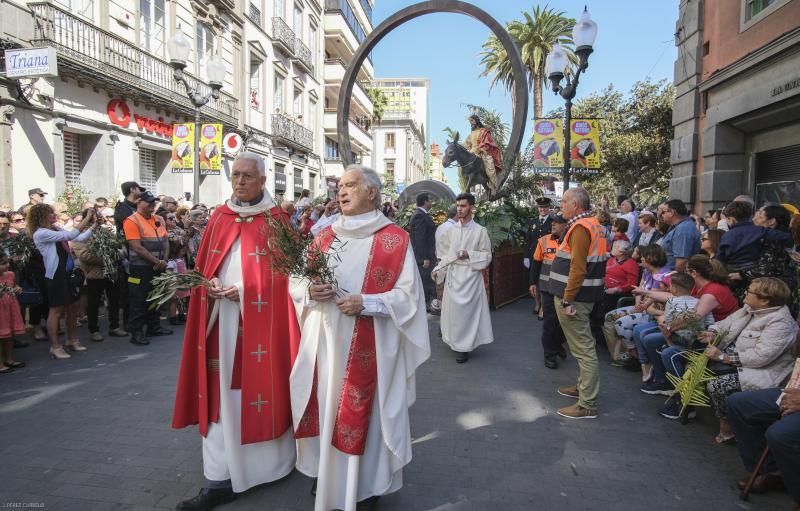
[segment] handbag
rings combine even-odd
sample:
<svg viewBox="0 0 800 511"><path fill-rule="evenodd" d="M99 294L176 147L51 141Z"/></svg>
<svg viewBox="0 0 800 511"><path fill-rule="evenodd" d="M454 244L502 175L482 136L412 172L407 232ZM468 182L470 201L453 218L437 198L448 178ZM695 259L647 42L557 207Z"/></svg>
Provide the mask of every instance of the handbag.
<svg viewBox="0 0 800 511"><path fill-rule="evenodd" d="M74 298L79 298L81 290L85 282L85 277L84 273L81 269L76 267L67 275L67 281L70 291L71 296Z"/></svg>
<svg viewBox="0 0 800 511"><path fill-rule="evenodd" d="M22 282L20 286L23 291L18 295L18 299L21 306L28 307L40 305L43 303L43 298L41 290L35 281L31 281L29 282Z"/></svg>

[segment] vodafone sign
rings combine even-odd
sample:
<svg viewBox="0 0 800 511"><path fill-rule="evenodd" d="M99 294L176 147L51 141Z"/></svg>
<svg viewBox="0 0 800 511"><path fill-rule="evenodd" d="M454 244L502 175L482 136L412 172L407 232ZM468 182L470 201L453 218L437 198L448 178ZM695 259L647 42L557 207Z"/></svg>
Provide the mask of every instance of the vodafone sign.
<svg viewBox="0 0 800 511"><path fill-rule="evenodd" d="M124 100L120 99L112 99L107 106L107 114L110 122L115 125L125 128L129 127L132 120L136 125L137 129L161 136L165 138L171 139L172 135L172 124L166 123L162 117L155 119L137 114L132 114L130 108Z"/></svg>
<svg viewBox="0 0 800 511"><path fill-rule="evenodd" d="M232 156L237 154L241 150L243 143L242 137L236 133L229 133L224 137L223 144L223 151L227 154Z"/></svg>

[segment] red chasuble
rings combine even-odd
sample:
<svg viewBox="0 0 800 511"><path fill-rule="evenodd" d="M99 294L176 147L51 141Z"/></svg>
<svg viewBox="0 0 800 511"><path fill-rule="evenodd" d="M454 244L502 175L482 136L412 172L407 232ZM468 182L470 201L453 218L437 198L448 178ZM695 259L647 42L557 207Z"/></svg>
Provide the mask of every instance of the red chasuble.
<svg viewBox="0 0 800 511"><path fill-rule="evenodd" d="M217 275L235 240L240 240L244 291L239 303L243 311L236 346L232 381L221 383L231 389L242 389L241 434L242 444L268 441L282 436L292 424L289 384L289 377L299 341L299 330L293 305L288 292L288 277L272 271L267 242L268 226L264 214L242 218L225 205L216 209L205 231L198 253L195 269L209 279ZM206 337L213 301L204 287L192 290L183 348L172 426L177 429L198 423L201 435L206 436L210 422L217 422L219 418L220 386L219 359L219 329L217 320ZM287 216L275 207L268 212L272 217L288 222Z"/></svg>
<svg viewBox="0 0 800 511"><path fill-rule="evenodd" d="M374 319L370 316L357 316L350 346L333 432L332 445L342 452L353 455L363 455L378 381L376 356ZM409 240L408 234L401 228L393 224L381 229L374 235L361 293L366 294L378 294L390 291L394 286L402 270ZM316 365L310 398L295 434L296 439L319 436L319 410L317 392L317 373ZM326 227L314 241L326 253L335 238L331 227Z"/></svg>

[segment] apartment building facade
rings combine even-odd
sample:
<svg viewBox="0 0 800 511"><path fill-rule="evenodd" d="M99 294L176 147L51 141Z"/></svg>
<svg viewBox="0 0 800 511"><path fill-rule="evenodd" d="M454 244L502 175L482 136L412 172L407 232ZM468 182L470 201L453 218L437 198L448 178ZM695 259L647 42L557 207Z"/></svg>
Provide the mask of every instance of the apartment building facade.
<svg viewBox="0 0 800 511"><path fill-rule="evenodd" d="M428 144L427 133L429 122L429 99L430 81L423 78L380 78L372 81L371 86L381 91L386 98L386 105L381 119L373 125L375 147L372 164L376 171L383 175L386 183L393 183L395 192L400 194L407 185L428 178L427 148Z"/></svg>
<svg viewBox="0 0 800 511"><path fill-rule="evenodd" d="M676 99L673 110L674 137L671 155L673 170L669 195L693 204L697 212L720 207L739 194L751 194L759 205L769 202L790 203L800 206L800 64L800 0L681 0L676 27L676 43L679 49L675 70Z"/></svg>
<svg viewBox="0 0 800 511"><path fill-rule="evenodd" d="M58 77L12 80L0 73L0 136L6 143L0 145L1 202L26 202L28 188L40 187L54 196L70 185L81 185L96 196L119 197L119 183L134 179L156 193L182 196L193 188L193 175L172 173L171 124L194 121L194 108L182 85L174 80L166 42L180 30L194 48L184 74L200 93L209 93L204 65L210 56L220 54L225 64L226 76L219 99L212 99L200 109L202 122L222 123L224 132L243 134L248 148L267 157L269 190L291 199L306 187L319 194L323 188L321 151L322 79L320 73L323 7L320 0L55 0L39 1L1 0L0 44L5 48L54 47L58 56ZM222 174L201 177L200 201L218 205L230 195L230 167L233 155L224 155Z"/></svg>

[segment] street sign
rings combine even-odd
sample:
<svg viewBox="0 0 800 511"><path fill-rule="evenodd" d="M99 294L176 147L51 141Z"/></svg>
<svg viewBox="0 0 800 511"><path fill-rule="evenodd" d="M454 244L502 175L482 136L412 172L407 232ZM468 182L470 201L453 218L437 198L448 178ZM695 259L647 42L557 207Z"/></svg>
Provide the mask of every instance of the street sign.
<svg viewBox="0 0 800 511"><path fill-rule="evenodd" d="M57 62L57 53L55 48L51 47L37 48L11 49L5 50L6 78L58 77Z"/></svg>
<svg viewBox="0 0 800 511"><path fill-rule="evenodd" d="M224 136L223 145L223 150L226 155L235 156L239 152L242 147L243 143L242 137L237 133L229 133Z"/></svg>

